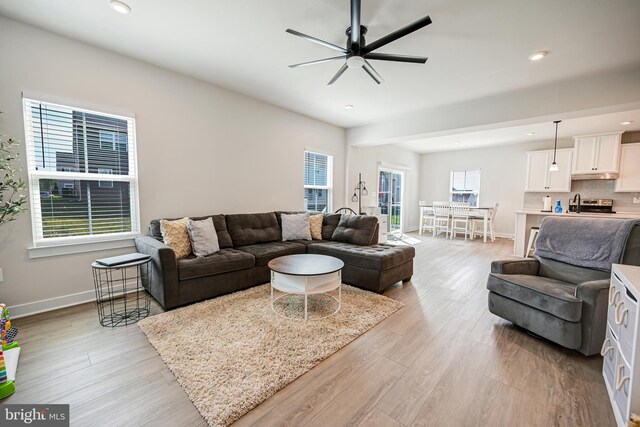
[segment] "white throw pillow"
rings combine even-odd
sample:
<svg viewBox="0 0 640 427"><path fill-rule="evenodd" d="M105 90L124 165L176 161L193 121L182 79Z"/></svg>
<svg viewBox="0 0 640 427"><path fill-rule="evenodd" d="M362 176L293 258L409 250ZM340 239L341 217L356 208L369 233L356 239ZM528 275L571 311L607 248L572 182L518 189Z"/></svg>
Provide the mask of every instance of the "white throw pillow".
<svg viewBox="0 0 640 427"><path fill-rule="evenodd" d="M191 241L192 251L196 257L204 257L220 250L217 234L211 217L206 219L197 221L190 220L188 226L189 237Z"/></svg>
<svg viewBox="0 0 640 427"><path fill-rule="evenodd" d="M282 222L282 241L297 240L312 240L309 225L309 214L281 214Z"/></svg>

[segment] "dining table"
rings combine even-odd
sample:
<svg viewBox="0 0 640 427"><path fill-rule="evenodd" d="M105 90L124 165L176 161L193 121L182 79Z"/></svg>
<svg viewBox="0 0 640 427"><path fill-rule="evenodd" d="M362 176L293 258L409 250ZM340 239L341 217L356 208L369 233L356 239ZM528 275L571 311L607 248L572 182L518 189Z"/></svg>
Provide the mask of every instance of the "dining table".
<svg viewBox="0 0 640 427"><path fill-rule="evenodd" d="M483 242L487 243L487 238L489 226L489 212L495 207L470 207L469 212L469 219L483 219ZM433 205L420 205L419 230L419 234L422 235L423 229L423 222L425 214L431 213L433 215Z"/></svg>

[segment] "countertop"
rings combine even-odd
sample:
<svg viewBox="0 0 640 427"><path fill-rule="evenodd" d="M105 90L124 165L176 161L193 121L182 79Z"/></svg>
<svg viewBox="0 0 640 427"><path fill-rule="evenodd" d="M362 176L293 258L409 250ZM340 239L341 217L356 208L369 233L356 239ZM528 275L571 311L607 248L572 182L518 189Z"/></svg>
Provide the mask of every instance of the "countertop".
<svg viewBox="0 0 640 427"><path fill-rule="evenodd" d="M557 214L553 212L543 212L538 209L523 209L515 211L516 214L548 216L556 215L560 216L575 217L584 217L605 218L628 219L640 219L640 212L620 212L618 211L614 214L592 213L576 213L572 212L570 213L564 212L561 214Z"/></svg>

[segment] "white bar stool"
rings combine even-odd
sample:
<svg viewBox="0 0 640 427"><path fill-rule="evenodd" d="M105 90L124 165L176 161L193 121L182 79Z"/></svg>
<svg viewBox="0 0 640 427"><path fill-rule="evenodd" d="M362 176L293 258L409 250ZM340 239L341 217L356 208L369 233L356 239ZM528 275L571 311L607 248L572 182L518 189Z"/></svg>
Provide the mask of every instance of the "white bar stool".
<svg viewBox="0 0 640 427"><path fill-rule="evenodd" d="M433 202L433 237L437 237L443 229L446 233L446 238L449 238L449 234L450 230L449 226L450 210L450 202Z"/></svg>
<svg viewBox="0 0 640 427"><path fill-rule="evenodd" d="M420 222L419 233L421 236L424 232L429 231L433 232L434 226L434 218L433 213L428 210L426 206L426 202L421 201L419 202L420 206Z"/></svg>
<svg viewBox="0 0 640 427"><path fill-rule="evenodd" d="M532 250L533 251L535 251L535 242L536 242L539 231L539 227L532 227L530 231L530 237L529 235L528 245L526 253L526 257L530 257L533 256Z"/></svg>

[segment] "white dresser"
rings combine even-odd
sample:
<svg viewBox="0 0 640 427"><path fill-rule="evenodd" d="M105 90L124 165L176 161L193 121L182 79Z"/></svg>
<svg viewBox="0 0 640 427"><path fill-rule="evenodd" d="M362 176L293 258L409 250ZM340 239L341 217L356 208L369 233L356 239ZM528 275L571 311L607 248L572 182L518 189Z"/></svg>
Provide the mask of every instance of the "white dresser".
<svg viewBox="0 0 640 427"><path fill-rule="evenodd" d="M608 299L608 309L606 337L601 352L604 358L603 367L603 375L618 426L622 427L627 425L631 413L640 414L640 343L639 339L640 333L638 310L638 302L640 298L640 267L614 264L612 269L611 284Z"/></svg>

